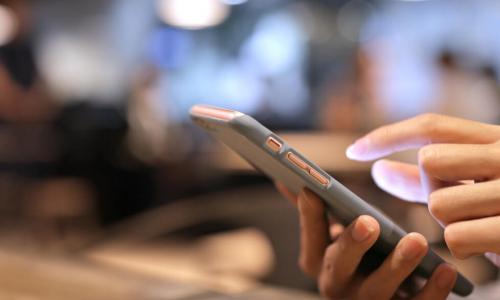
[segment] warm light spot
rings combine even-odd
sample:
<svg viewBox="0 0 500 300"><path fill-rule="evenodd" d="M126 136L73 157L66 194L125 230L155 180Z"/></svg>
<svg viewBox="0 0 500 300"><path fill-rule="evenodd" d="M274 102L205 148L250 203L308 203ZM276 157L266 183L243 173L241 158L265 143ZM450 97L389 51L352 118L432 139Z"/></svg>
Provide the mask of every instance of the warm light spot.
<svg viewBox="0 0 500 300"><path fill-rule="evenodd" d="M215 26L223 22L227 17L229 13L229 7L219 0L158 0L157 4L158 14L163 21L173 26L189 29L200 29Z"/></svg>

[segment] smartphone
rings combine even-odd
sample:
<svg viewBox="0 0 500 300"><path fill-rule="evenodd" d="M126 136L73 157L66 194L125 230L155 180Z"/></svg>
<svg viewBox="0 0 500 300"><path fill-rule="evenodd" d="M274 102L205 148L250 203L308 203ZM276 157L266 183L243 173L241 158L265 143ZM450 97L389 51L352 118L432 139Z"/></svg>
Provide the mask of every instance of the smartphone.
<svg viewBox="0 0 500 300"><path fill-rule="evenodd" d="M324 202L329 213L343 224L348 225L360 215L369 215L373 217L379 222L381 231L378 239L363 260L361 267L365 264L367 269L373 270L386 258L406 232L380 211L363 200L293 148L278 136L249 116L237 111L203 105L196 105L191 108L190 114L192 121L205 130L211 135L228 146L257 169L273 180L280 182L293 192L297 193L304 188L308 188L317 194ZM429 278L433 272L444 260L430 249L414 272L414 274L424 278ZM452 292L462 296L468 296L473 290L473 284L459 273Z"/></svg>

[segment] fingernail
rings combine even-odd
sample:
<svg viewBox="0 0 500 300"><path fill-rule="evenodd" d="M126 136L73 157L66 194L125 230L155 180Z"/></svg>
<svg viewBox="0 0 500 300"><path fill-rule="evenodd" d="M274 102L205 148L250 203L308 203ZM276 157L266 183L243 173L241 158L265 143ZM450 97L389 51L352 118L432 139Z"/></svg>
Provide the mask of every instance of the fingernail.
<svg viewBox="0 0 500 300"><path fill-rule="evenodd" d="M425 245L421 243L423 242L421 240L414 238L408 238L402 243L400 247L399 252L401 256L404 260L411 260L415 258L423 252Z"/></svg>
<svg viewBox="0 0 500 300"><path fill-rule="evenodd" d="M500 256L497 254L489 252L488 251L485 255L490 261L498 267L500 267Z"/></svg>
<svg viewBox="0 0 500 300"><path fill-rule="evenodd" d="M365 150L367 142L366 139L362 138L356 141L346 149L346 156L351 159L357 159L361 158L362 155Z"/></svg>
<svg viewBox="0 0 500 300"><path fill-rule="evenodd" d="M370 220L365 216L360 216L356 221L353 227L351 234L353 239L358 242L361 242L369 238L375 230L375 228Z"/></svg>
<svg viewBox="0 0 500 300"><path fill-rule="evenodd" d="M352 159L353 157L354 159L355 153L356 152L355 145L353 144L349 146L346 150L346 155L347 157Z"/></svg>
<svg viewBox="0 0 500 300"><path fill-rule="evenodd" d="M446 265L441 271L439 275L438 274L437 283L438 287L442 289L449 289L453 284L455 280L456 275L456 271L454 267L450 265Z"/></svg>

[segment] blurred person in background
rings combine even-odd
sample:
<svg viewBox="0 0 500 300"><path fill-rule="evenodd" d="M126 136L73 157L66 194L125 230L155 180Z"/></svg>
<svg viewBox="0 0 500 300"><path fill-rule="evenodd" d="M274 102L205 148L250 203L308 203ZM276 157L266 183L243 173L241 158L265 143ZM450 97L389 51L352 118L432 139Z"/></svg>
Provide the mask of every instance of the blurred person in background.
<svg viewBox="0 0 500 300"><path fill-rule="evenodd" d="M439 87L435 101L438 106L438 111L449 115L462 117L468 119L486 122L498 122L500 119L500 97L497 80L494 74L494 69L487 67L472 69L471 67L467 68L459 63L467 60L459 59L456 54L449 51L443 51L438 57L437 62L439 74Z"/></svg>
<svg viewBox="0 0 500 300"><path fill-rule="evenodd" d="M380 86L384 86L384 79L381 75L381 62L366 49L360 48L356 53L350 75L336 81L326 89L324 109L320 110L319 125L326 130L355 131L364 132L399 117L390 111L391 101L384 98ZM494 67L465 67L459 63L465 59L459 60L452 52L444 51L437 56L436 63L437 77L436 88L433 92L434 98L424 110L485 122L497 122L500 118L500 93ZM416 110L412 113L417 114L424 111Z"/></svg>
<svg viewBox="0 0 500 300"><path fill-rule="evenodd" d="M5 30L11 30L0 46L0 89L1 93L0 102L0 118L3 122L20 123L46 123L50 121L56 112L56 105L52 100L43 81L39 76L32 45L31 26L31 19L29 3L19 0L2 0L0 3L7 12L10 17L10 22Z"/></svg>
<svg viewBox="0 0 500 300"><path fill-rule="evenodd" d="M147 207L153 197L148 168L145 164L135 163L132 156L128 156L125 143L126 121L118 108L102 105L93 105L82 99L67 102L51 95L40 73L35 56L34 37L36 33L34 23L36 19L32 14L34 2L21 0L0 1L4 20L9 20L12 28L0 50L0 144L2 148L0 152L0 188L4 197L0 199L4 222L12 222L18 230L9 234L23 236L35 242L36 247L63 249L67 246L72 247L80 244L96 231L99 224L108 224L124 218ZM115 159L122 152L123 162ZM135 184L122 184L127 181Z"/></svg>
<svg viewBox="0 0 500 300"><path fill-rule="evenodd" d="M366 49L360 47L355 53L352 70L346 73L343 78L326 87L326 94L323 107L320 112L319 123L322 128L329 130L335 130L356 132L358 131L363 132L384 121L384 114L377 88L380 83L379 67L373 57L366 53Z"/></svg>
<svg viewBox="0 0 500 300"><path fill-rule="evenodd" d="M78 179L53 176L59 152L57 133L53 124L61 110L51 96L46 85L40 75L34 53L32 30L31 2L20 0L0 1L4 26L3 30L11 30L4 35L5 39L0 47L0 142L2 146L0 157L2 167L0 177L1 202L3 222L10 222L19 228L27 229L27 238L37 240L38 245L60 239L61 224L74 217L88 213L93 197L87 184ZM21 240L22 244L28 240ZM14 233L10 232L3 237Z"/></svg>

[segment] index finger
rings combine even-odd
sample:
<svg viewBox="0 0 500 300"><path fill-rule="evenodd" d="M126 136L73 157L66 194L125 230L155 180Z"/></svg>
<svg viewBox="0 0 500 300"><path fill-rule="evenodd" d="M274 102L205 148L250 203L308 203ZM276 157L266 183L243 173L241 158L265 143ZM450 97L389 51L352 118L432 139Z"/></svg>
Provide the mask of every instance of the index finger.
<svg viewBox="0 0 500 300"><path fill-rule="evenodd" d="M369 133L357 141L347 149L346 154L351 159L364 161L376 159L397 152L410 149L418 148L428 144L437 143L455 143L462 144L466 143L481 144L487 144L495 142L500 139L500 127L495 125L488 124L452 117L434 114L425 114L406 120L381 127Z"/></svg>

